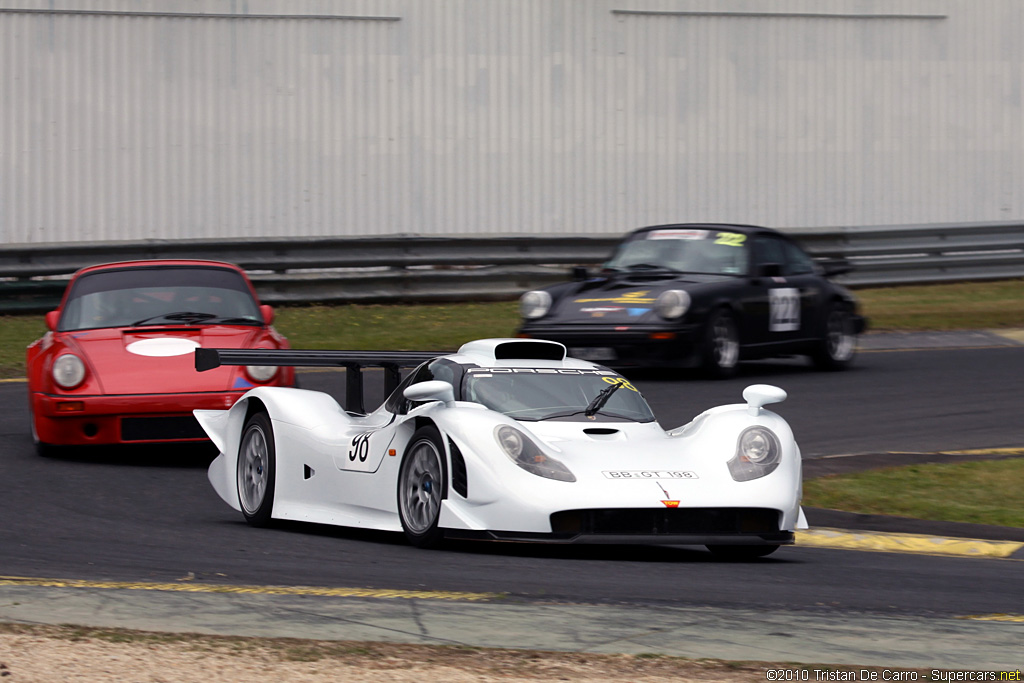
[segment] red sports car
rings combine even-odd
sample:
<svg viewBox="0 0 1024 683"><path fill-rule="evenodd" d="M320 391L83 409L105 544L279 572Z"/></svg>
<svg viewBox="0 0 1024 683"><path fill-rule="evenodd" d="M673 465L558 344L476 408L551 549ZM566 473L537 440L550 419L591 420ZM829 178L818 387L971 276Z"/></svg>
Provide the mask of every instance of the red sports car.
<svg viewBox="0 0 1024 683"><path fill-rule="evenodd" d="M32 436L41 455L51 446L206 440L206 436L191 412L195 409L227 409L249 388L261 385L294 386L294 369L265 366L223 367L214 372L197 373L194 368L194 349L201 347L253 349L289 349L288 341L272 327L273 309L260 304L252 284L241 269L225 262L190 260L150 260L97 265L79 270L70 280L59 308L46 315L47 333L27 348L27 367Z"/></svg>

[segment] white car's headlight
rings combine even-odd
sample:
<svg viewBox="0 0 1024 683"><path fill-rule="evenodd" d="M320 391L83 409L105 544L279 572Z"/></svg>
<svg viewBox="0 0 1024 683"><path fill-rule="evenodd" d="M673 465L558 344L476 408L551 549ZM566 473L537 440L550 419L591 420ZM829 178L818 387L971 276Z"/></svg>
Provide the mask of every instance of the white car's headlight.
<svg viewBox="0 0 1024 683"><path fill-rule="evenodd" d="M245 373L253 380L259 382L266 382L273 378L278 369L277 366L245 366Z"/></svg>
<svg viewBox="0 0 1024 683"><path fill-rule="evenodd" d="M775 470L779 466L781 455L781 446L778 438L770 429L760 426L747 428L738 439L736 455L727 463L732 477L736 481L748 481L765 476Z"/></svg>
<svg viewBox="0 0 1024 683"><path fill-rule="evenodd" d="M523 318L530 319L534 319L541 318L549 312L552 304L552 297L548 292L541 290L533 290L523 294L520 299L520 313Z"/></svg>
<svg viewBox="0 0 1024 683"><path fill-rule="evenodd" d="M690 295L685 290L668 290L661 293L658 297L655 302L654 308L658 315L665 319L670 320L676 319L682 317L690 307L691 301Z"/></svg>
<svg viewBox="0 0 1024 683"><path fill-rule="evenodd" d="M83 382L85 378L86 370L84 362L78 357L69 353L61 355L57 358L52 367L52 377L56 384L65 389L71 389L77 386Z"/></svg>
<svg viewBox="0 0 1024 683"><path fill-rule="evenodd" d="M495 428L494 435L503 452L517 465L523 469L538 476L568 482L575 482L576 478L568 468L561 462L544 454L536 444L523 432L509 425L500 425Z"/></svg>

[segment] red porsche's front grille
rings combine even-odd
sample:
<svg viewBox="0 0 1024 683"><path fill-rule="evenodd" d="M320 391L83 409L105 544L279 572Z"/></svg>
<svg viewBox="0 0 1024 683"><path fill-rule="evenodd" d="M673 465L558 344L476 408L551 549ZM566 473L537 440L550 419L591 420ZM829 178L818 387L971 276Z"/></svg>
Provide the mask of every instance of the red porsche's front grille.
<svg viewBox="0 0 1024 683"><path fill-rule="evenodd" d="M205 433L193 415L185 416L122 418L121 423L121 440L126 441L175 440L207 438Z"/></svg>

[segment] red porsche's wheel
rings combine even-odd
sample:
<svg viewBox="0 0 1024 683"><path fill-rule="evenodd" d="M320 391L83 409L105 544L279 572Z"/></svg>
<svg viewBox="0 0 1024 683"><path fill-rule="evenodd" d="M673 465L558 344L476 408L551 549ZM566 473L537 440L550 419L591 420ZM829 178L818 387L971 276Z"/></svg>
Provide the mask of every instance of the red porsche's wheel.
<svg viewBox="0 0 1024 683"><path fill-rule="evenodd" d="M36 453L40 456L45 457L50 457L54 455L57 447L40 440L38 432L34 411L31 399L29 400L29 412L31 435Z"/></svg>

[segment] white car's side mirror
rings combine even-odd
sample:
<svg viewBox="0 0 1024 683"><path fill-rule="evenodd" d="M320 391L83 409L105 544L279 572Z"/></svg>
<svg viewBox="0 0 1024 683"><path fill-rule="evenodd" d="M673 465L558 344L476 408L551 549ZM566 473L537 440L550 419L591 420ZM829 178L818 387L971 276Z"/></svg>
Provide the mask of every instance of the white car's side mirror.
<svg viewBox="0 0 1024 683"><path fill-rule="evenodd" d="M769 404L783 402L787 397L787 393L781 388L770 385L759 384L749 386L742 392L743 399L748 403L748 413L754 416L759 415L763 406Z"/></svg>
<svg viewBox="0 0 1024 683"><path fill-rule="evenodd" d="M436 380L432 380L411 385L404 390L403 394L405 398L414 401L423 401L438 400L446 403L454 401L454 390L452 385L447 382Z"/></svg>

